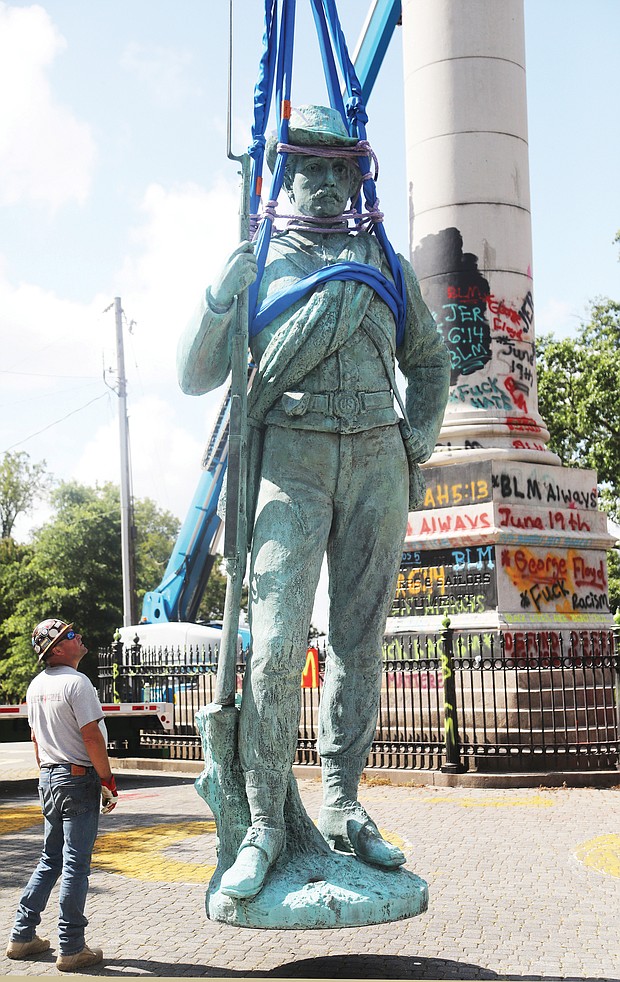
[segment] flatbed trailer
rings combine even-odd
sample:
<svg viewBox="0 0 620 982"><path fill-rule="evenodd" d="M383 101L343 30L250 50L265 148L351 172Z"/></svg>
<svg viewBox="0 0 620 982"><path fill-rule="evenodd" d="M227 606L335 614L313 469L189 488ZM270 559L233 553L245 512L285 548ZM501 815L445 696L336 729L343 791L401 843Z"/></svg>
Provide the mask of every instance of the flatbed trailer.
<svg viewBox="0 0 620 982"><path fill-rule="evenodd" d="M164 702L132 703L102 703L108 738L108 748L111 755L137 754L140 743L140 731L147 728L151 730L159 728L163 731L173 731L173 704ZM26 703L16 705L0 705L0 743L24 741L30 739L27 708Z"/></svg>

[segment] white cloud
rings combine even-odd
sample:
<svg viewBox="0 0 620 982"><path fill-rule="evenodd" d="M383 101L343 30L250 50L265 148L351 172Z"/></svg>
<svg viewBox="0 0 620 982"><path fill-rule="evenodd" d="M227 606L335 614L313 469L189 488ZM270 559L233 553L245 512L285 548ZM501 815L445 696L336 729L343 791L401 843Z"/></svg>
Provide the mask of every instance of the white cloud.
<svg viewBox="0 0 620 982"><path fill-rule="evenodd" d="M124 331L134 495L150 498L183 519L199 480L202 455L222 397L221 391L197 399L184 396L178 387L175 368L177 339L201 294L237 241L237 189L220 179L209 193L191 184L169 190L154 184L145 191L140 221L131 232L127 255L116 284L127 318L137 322L132 335ZM87 484L119 479L118 402L103 386L102 367L116 366L114 310L104 311L114 296L98 294L89 304L74 303L30 283L14 284L4 275L0 256L0 334L12 341L5 351L0 380L0 452L13 445L30 453L33 460L46 459L50 471L60 480L74 479ZM41 513L29 517L27 527L41 523ZM64 420L31 439L26 439L57 420ZM92 406L81 409L90 399L102 396Z"/></svg>
<svg viewBox="0 0 620 982"><path fill-rule="evenodd" d="M189 52L154 44L130 42L125 48L121 57L121 67L136 78L147 87L152 98L162 107L170 107L180 103L190 91L191 87L187 74L193 59Z"/></svg>
<svg viewBox="0 0 620 982"><path fill-rule="evenodd" d="M203 443L176 420L167 401L153 394L132 401L128 408L132 481L134 494L136 498L150 497L161 507L183 518L189 506L200 477ZM71 477L89 485L111 481L118 483L120 479L120 456L117 411L115 404L111 419L96 430L75 457Z"/></svg>
<svg viewBox="0 0 620 982"><path fill-rule="evenodd" d="M20 393L24 396L46 396L56 388L58 381L67 376L89 376L101 378L102 363L101 354L107 335L113 340L113 326L106 325L102 313L105 301L102 296L95 297L88 306L58 297L53 291L45 290L34 284L24 282L14 285L3 275L0 267L0 335L10 341L3 349L2 388L4 393Z"/></svg>
<svg viewBox="0 0 620 982"><path fill-rule="evenodd" d="M67 45L42 6L14 7L0 1L0 169L2 176L0 187L0 205L13 205L21 201L40 202L54 210L70 201L84 202L89 192L95 155L95 145L89 125L75 118L69 108L57 102L49 82L48 73L53 61Z"/></svg>
<svg viewBox="0 0 620 982"><path fill-rule="evenodd" d="M178 337L205 287L236 242L237 192L222 180L209 193L192 185L168 190L154 184L145 193L142 210L143 222L132 231L128 254L118 278L122 302L128 318L137 321L132 337L125 331L125 358L136 474L136 494L150 496L177 514L182 514L199 476L201 454L209 433L207 415L215 413L222 393L197 399L182 396L176 379L175 356ZM103 312L114 297L100 294L88 304L75 303L29 282L13 283L4 274L0 256L0 335L7 340L0 377L0 452L12 447L28 451L35 460L45 458L57 478L67 477L67 460L85 460L72 476L85 482L118 478L117 422L106 423L117 412L114 394L81 411L88 401L107 393L102 380L103 367L116 366L114 311ZM151 405L151 420L143 407ZM46 430L50 423L70 418ZM41 437L27 439L44 429Z"/></svg>
<svg viewBox="0 0 620 982"><path fill-rule="evenodd" d="M238 241L236 212L238 207L237 194L234 185L219 178L209 192L191 183L169 189L154 183L146 190L141 207L143 222L132 230L132 249L119 276L123 305L128 318L136 321L133 345L143 381L173 386L178 391L174 369L178 338L208 284Z"/></svg>

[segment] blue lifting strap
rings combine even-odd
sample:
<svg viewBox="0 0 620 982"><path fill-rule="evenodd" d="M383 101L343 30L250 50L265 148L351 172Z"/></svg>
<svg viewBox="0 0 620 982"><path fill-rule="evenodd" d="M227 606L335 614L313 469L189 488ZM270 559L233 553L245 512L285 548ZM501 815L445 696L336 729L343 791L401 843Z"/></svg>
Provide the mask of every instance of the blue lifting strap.
<svg viewBox="0 0 620 982"><path fill-rule="evenodd" d="M317 287L330 280L353 280L362 282L372 287L389 307L397 323L402 313L402 299L395 287L377 268L366 264L350 261L341 261L320 269L300 279L290 286L268 296L257 311L250 326L250 336L255 336L281 313Z"/></svg>
<svg viewBox="0 0 620 982"><path fill-rule="evenodd" d="M406 317L406 292L402 266L380 221L371 226L384 252L394 282L390 282L376 267L359 263L342 261L323 268L268 298L258 307L258 293L265 265L273 227L272 217L264 216L256 237L258 276L249 293L251 317L250 336L255 336L280 313L316 286L333 279L362 281L371 286L388 305L396 320L396 347L403 343ZM263 49L254 96L253 142L249 150L252 161L250 212L256 215L260 205L265 142L265 131L275 83L279 142L288 143L288 120L290 109L295 13L295 0L281 0L280 28L278 37L278 0L265 0ZM360 84L349 56L334 0L310 0L316 28L331 107L339 111L350 135L365 141L367 117ZM363 192L367 206L374 206L377 200L375 181L369 174L370 164L368 157L359 158L360 171L364 175ZM278 151L269 196L270 201L276 201L282 186L288 153ZM336 58L345 83L346 102L341 95ZM361 213L361 198L355 206Z"/></svg>

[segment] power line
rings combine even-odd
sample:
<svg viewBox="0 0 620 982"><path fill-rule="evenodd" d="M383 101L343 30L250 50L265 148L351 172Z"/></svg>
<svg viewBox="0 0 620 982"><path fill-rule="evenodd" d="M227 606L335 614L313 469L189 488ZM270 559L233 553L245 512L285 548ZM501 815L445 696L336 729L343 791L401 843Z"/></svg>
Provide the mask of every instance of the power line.
<svg viewBox="0 0 620 982"><path fill-rule="evenodd" d="M79 407L62 417L23 439L15 443L3 451L3 453L8 453L9 451L46 431L64 420L88 407L88 406L101 399L108 396L107 392L96 397L80 407Z"/></svg>
<svg viewBox="0 0 620 982"><path fill-rule="evenodd" d="M28 395L26 398L19 400L13 397L8 401L0 402L0 410L8 407L12 408L27 404L31 406L39 402L45 402L48 407L52 399L56 399L62 396L69 394L74 395L86 388L92 390L94 383L102 381L97 377L93 377L91 381L89 376L89 381L83 385L77 386L74 385L64 389L56 390L52 393L44 392L36 396Z"/></svg>
<svg viewBox="0 0 620 982"><path fill-rule="evenodd" d="M4 374L30 377L51 378L78 379L98 379L100 376L80 375L63 375L56 373L46 373L24 372L5 370L0 370L0 374Z"/></svg>

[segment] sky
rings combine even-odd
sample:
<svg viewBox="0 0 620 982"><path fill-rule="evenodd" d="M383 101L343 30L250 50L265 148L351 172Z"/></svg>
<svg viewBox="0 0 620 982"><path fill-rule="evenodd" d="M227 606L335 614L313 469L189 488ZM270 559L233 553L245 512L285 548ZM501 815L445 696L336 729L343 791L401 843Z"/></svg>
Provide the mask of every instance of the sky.
<svg viewBox="0 0 620 982"><path fill-rule="evenodd" d="M46 464L54 478L90 484L119 479L118 400L116 393L114 297L122 298L133 490L183 519L199 479L201 459L223 392L188 398L178 388L174 363L177 340L205 288L237 241L238 167L226 157L228 5L224 0L108 0L104 3L59 0L37 3L0 1L0 453L19 450ZM617 45L620 40L620 2L612 0L525 0L534 290L537 332L571 336L595 296L619 297L618 247L612 243L620 221ZM407 253L407 187L404 152L401 37L397 29L369 104L368 134L386 176L378 188L389 237L398 250ZM239 153L247 146L262 32L260 0L235 0L233 147ZM293 80L293 103L323 102L326 98L306 2L300 0ZM369 4L363 0L339 0L338 6L350 50L354 49ZM50 514L43 503L15 527L21 539Z"/></svg>

